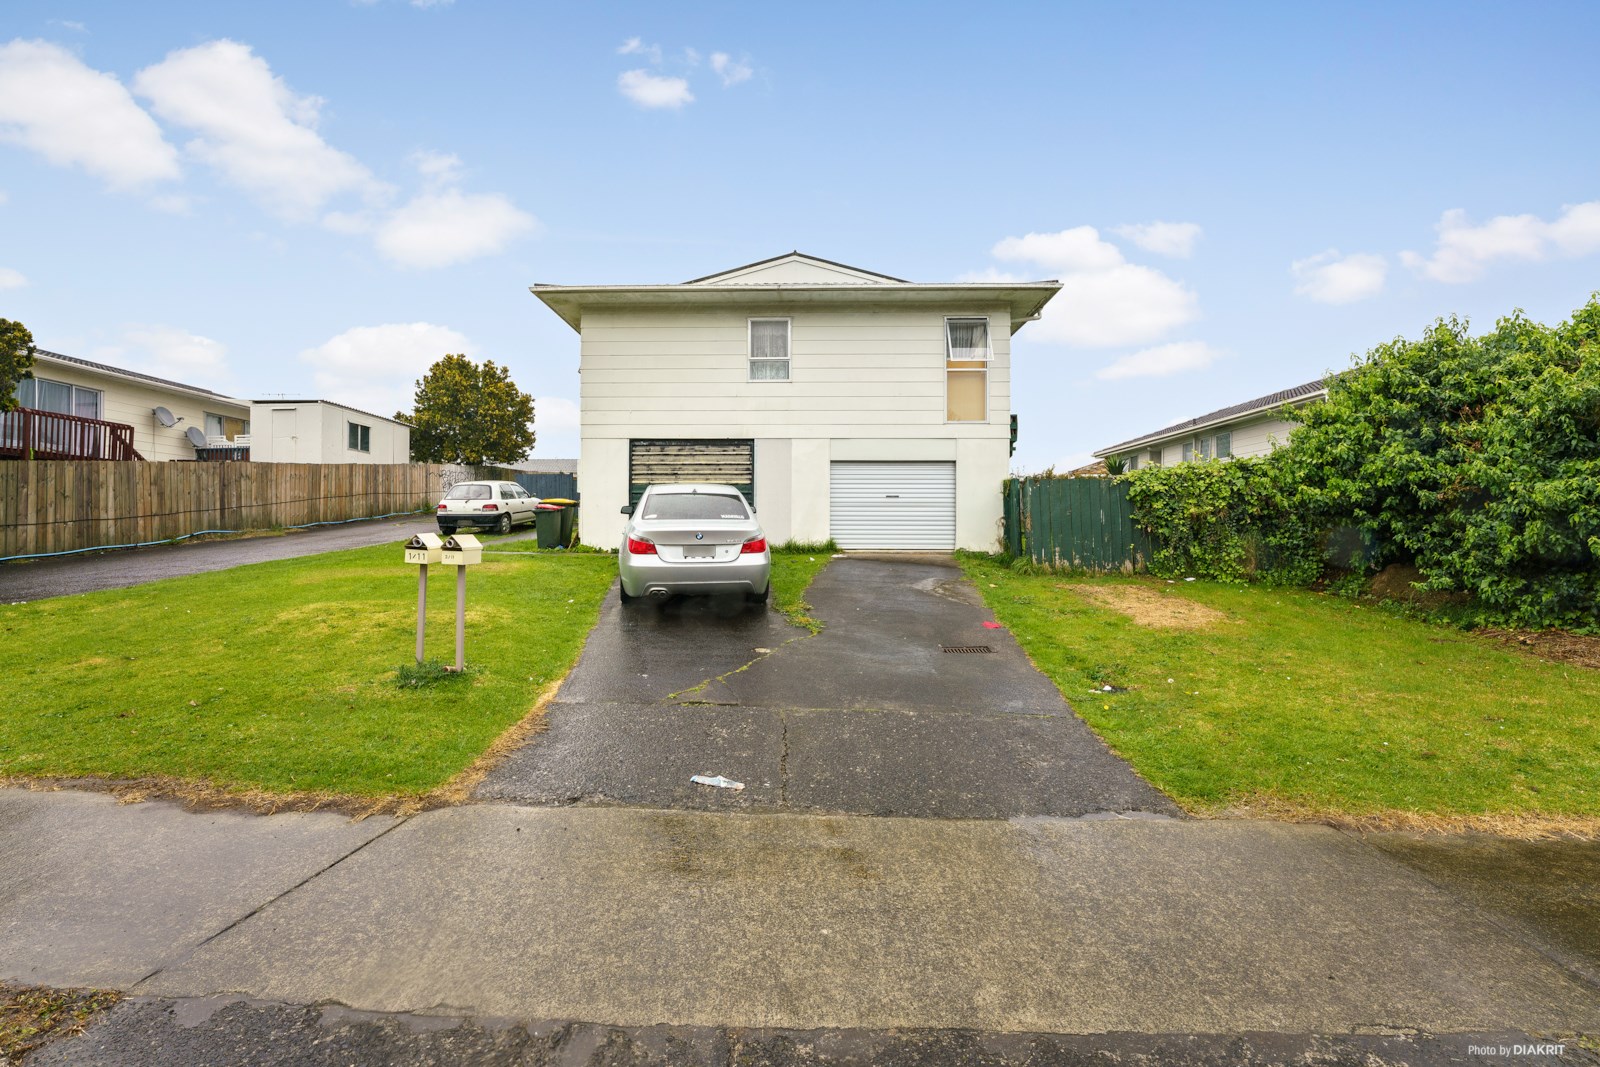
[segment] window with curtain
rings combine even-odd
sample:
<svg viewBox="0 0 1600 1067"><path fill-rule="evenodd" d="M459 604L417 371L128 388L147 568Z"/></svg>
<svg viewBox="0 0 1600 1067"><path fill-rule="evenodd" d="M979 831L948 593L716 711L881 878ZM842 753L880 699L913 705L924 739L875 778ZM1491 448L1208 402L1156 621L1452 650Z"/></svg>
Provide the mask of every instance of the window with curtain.
<svg viewBox="0 0 1600 1067"><path fill-rule="evenodd" d="M1186 463L1195 460L1195 447L1193 441L1184 441L1181 447L1182 452L1181 461Z"/></svg>
<svg viewBox="0 0 1600 1067"><path fill-rule="evenodd" d="M207 412L204 416L205 426L205 433L208 439L226 436L223 416Z"/></svg>
<svg viewBox="0 0 1600 1067"><path fill-rule="evenodd" d="M1231 432L1224 432L1216 435L1215 442L1215 454L1218 459L1232 457L1231 442Z"/></svg>
<svg viewBox="0 0 1600 1067"><path fill-rule="evenodd" d="M790 319L750 319L749 324L749 381L788 381L790 377Z"/></svg>
<svg viewBox="0 0 1600 1067"><path fill-rule="evenodd" d="M947 342L947 358L952 361L986 360L990 358L988 323L987 318L947 318L946 322Z"/></svg>
<svg viewBox="0 0 1600 1067"><path fill-rule="evenodd" d="M987 420L988 369L989 347L987 318L950 318L945 320L947 347L947 422L982 422Z"/></svg>

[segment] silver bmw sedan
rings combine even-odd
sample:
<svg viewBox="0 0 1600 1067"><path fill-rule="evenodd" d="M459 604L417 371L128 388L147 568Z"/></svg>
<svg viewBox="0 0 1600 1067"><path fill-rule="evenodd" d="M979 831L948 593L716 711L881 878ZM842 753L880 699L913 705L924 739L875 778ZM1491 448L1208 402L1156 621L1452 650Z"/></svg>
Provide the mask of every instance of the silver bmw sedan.
<svg viewBox="0 0 1600 1067"><path fill-rule="evenodd" d="M619 555L622 602L626 604L645 597L661 601L674 594L742 593L749 601L765 603L770 593L771 555L767 540L743 494L731 485L704 483L650 484L636 506L621 509L629 517Z"/></svg>

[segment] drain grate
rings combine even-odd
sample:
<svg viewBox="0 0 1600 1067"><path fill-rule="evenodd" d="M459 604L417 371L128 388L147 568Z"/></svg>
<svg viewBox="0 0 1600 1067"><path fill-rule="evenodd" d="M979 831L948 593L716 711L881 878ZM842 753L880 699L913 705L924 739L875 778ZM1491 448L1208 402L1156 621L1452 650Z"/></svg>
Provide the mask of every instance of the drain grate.
<svg viewBox="0 0 1600 1067"><path fill-rule="evenodd" d="M941 651L945 653L994 653L996 649L987 645L959 645L957 646L941 646Z"/></svg>

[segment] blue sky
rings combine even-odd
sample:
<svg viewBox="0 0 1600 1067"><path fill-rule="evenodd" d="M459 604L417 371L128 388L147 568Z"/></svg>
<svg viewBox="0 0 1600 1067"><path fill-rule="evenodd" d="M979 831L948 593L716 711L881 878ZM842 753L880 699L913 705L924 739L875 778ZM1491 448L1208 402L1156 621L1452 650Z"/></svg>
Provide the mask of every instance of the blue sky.
<svg viewBox="0 0 1600 1067"><path fill-rule="evenodd" d="M1092 449L1347 365L1350 355L1454 313L1482 328L1517 306L1543 322L1563 319L1600 287L1600 90L1591 47L1600 34L1599 4L720 4L531 4L472 0L8 3L0 17L0 316L24 321L42 346L248 397L313 394L386 413L407 405L413 380L445 350L503 362L539 403L537 456L576 454L577 337L527 292L529 283L675 282L795 249L913 280L1061 277L1068 288L1014 343L1014 408L1020 416L1019 470L1082 462Z"/></svg>

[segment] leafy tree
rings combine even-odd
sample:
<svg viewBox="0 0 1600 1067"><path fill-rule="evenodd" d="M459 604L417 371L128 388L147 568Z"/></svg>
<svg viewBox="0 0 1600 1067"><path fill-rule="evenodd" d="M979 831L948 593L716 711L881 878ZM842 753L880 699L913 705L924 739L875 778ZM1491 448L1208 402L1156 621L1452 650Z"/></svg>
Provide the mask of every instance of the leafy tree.
<svg viewBox="0 0 1600 1067"><path fill-rule="evenodd" d="M14 395L18 383L24 379L32 377L31 368L34 363L34 346L32 333L22 323L6 319L0 319L0 411L11 411L20 406Z"/></svg>
<svg viewBox="0 0 1600 1067"><path fill-rule="evenodd" d="M1305 409L1286 458L1298 469L1300 504L1307 514L1358 525L1377 547L1379 560L1412 561L1427 578L1429 588L1469 592L1483 610L1485 620L1528 626L1600 627L1600 293L1567 321L1551 328L1530 321L1519 312L1498 322L1493 332L1474 339L1462 320L1440 320L1417 341L1399 339L1373 349L1350 370L1331 380L1328 401Z"/></svg>
<svg viewBox="0 0 1600 1067"><path fill-rule="evenodd" d="M413 412L396 414L396 418L412 424L411 447L413 461L477 464L488 462L514 462L525 457L535 442L533 397L519 390L509 377L509 369L486 360L481 366L458 354L445 354L416 384Z"/></svg>

